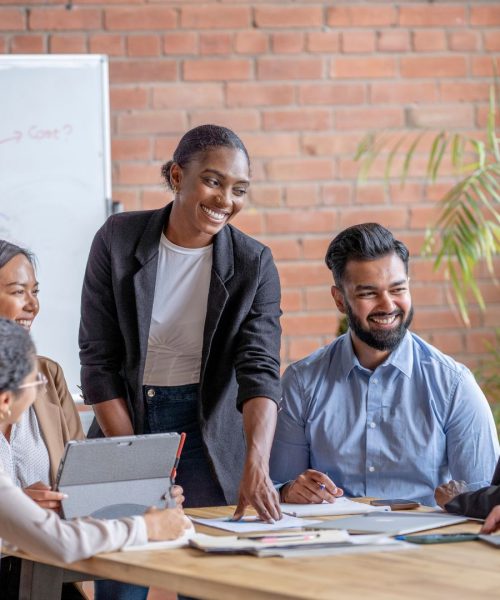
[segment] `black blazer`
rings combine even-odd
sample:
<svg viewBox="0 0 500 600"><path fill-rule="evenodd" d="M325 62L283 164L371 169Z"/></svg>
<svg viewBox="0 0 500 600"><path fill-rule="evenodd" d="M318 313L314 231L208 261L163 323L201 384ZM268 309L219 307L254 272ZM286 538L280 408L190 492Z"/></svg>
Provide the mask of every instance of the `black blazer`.
<svg viewBox="0 0 500 600"><path fill-rule="evenodd" d="M213 243L213 261L203 341L200 381L199 420L209 460L229 503L236 501L245 452L241 407L245 400L259 396L267 397L278 403L281 397L279 369L280 337L280 287L278 274L269 249L228 224L215 237ZM161 210L129 212L111 216L96 234L90 252L83 285L79 339L83 396L88 405L119 397L126 398L135 433L143 433L145 416L142 392L142 384L154 295L160 237L171 211L171 204ZM100 435L95 422L89 436Z"/></svg>
<svg viewBox="0 0 500 600"><path fill-rule="evenodd" d="M500 459L498 460L492 480L491 485L472 492L466 492L457 496L447 504L445 505L445 509L449 512L460 514L471 517L485 519L489 513L495 506L500 504Z"/></svg>

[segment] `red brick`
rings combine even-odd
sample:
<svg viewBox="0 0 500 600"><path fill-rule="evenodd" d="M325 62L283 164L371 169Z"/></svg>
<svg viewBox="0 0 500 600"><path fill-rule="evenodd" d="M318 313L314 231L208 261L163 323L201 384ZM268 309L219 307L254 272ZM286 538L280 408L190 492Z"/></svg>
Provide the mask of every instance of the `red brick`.
<svg viewBox="0 0 500 600"><path fill-rule="evenodd" d="M119 202L123 205L124 210L137 210L141 208L139 200L138 193L129 189L119 189L114 185L112 195L113 200Z"/></svg>
<svg viewBox="0 0 500 600"><path fill-rule="evenodd" d="M383 30L377 32L377 50L384 52L404 52L410 50L410 39L409 32L405 30L400 29L396 30Z"/></svg>
<svg viewBox="0 0 500 600"><path fill-rule="evenodd" d="M365 102L365 85L360 83L355 83L320 82L316 83L299 84L299 101L301 104L320 105L324 104L329 105L345 104L350 106L356 104L361 104Z"/></svg>
<svg viewBox="0 0 500 600"><path fill-rule="evenodd" d="M404 123L404 113L402 108L390 107L385 108L381 107L359 108L355 106L350 108L342 108L336 109L335 114L336 129L340 131L344 130L359 130L401 127Z"/></svg>
<svg viewBox="0 0 500 600"><path fill-rule="evenodd" d="M223 85L218 83L183 83L180 85L177 83L161 87L155 86L153 90L152 104L153 108L215 108L222 107L224 103L224 96Z"/></svg>
<svg viewBox="0 0 500 600"><path fill-rule="evenodd" d="M356 224L375 221L390 229L402 229L406 228L408 219L408 213L407 209L403 207L394 208L378 207L370 208L343 208L339 214L340 218L339 229L343 229Z"/></svg>
<svg viewBox="0 0 500 600"><path fill-rule="evenodd" d="M235 40L235 52L243 54L253 54L251 55L266 53L269 47L268 40L268 35L260 31L240 31L236 33Z"/></svg>
<svg viewBox="0 0 500 600"><path fill-rule="evenodd" d="M177 77L177 66L175 62L171 60L138 60L130 59L128 60L118 60L110 62L110 81L113 83L135 83L147 81L154 81L154 82L175 80Z"/></svg>
<svg viewBox="0 0 500 600"><path fill-rule="evenodd" d="M201 110L191 111L189 125L190 128L198 126L207 123L212 123L223 126L238 132L253 131L260 128L260 117L258 111L249 109L222 109L220 110Z"/></svg>
<svg viewBox="0 0 500 600"><path fill-rule="evenodd" d="M188 81L192 80L207 81L247 80L251 75L252 63L247 59L206 59L204 60L186 60L184 63L184 79Z"/></svg>
<svg viewBox="0 0 500 600"><path fill-rule="evenodd" d="M395 25L397 21L397 14L394 7L381 4L376 4L370 3L370 5L344 5L332 7L328 9L327 18L327 25L335 27L347 27L351 26L360 27L387 26Z"/></svg>
<svg viewBox="0 0 500 600"><path fill-rule="evenodd" d="M375 33L371 31L350 31L348 30L341 33L341 47L343 53L372 53L375 49Z"/></svg>
<svg viewBox="0 0 500 600"><path fill-rule="evenodd" d="M0 53L6 53L7 51L7 40L5 36L0 36Z"/></svg>
<svg viewBox="0 0 500 600"><path fill-rule="evenodd" d="M443 81L441 84L441 96L443 101L461 101L466 102L487 101L489 97L489 82L460 81L460 82Z"/></svg>
<svg viewBox="0 0 500 600"><path fill-rule="evenodd" d="M330 76L344 79L361 78L375 78L394 77L396 74L396 60L392 57L365 57L361 58L347 57L337 57L334 61L330 69Z"/></svg>
<svg viewBox="0 0 500 600"><path fill-rule="evenodd" d="M172 198L172 195L166 190L154 189L156 190L145 190L142 192L141 205L142 210L151 210L161 208L165 206Z"/></svg>
<svg viewBox="0 0 500 600"><path fill-rule="evenodd" d="M407 231L399 233L398 237L407 247L410 253L410 259L412 263L414 258L420 256L424 244L425 236L425 232L419 231L412 231L410 232ZM412 277L412 283L416 283L416 279Z"/></svg>
<svg viewBox="0 0 500 600"><path fill-rule="evenodd" d="M49 52L54 53L59 53L74 54L87 52L87 43L86 36L78 34L70 34L66 35L60 34L56 34L49 37Z"/></svg>
<svg viewBox="0 0 500 600"><path fill-rule="evenodd" d="M281 307L283 312L287 314L291 312L295 312L302 309L302 296L301 291L297 290L287 289L282 289L281 300Z"/></svg>
<svg viewBox="0 0 500 600"><path fill-rule="evenodd" d="M471 30L466 30L462 31L452 31L448 33L449 48L454 51L474 51L478 50L480 46L479 33Z"/></svg>
<svg viewBox="0 0 500 600"><path fill-rule="evenodd" d="M470 24L474 26L480 26L491 27L500 25L500 6L494 4L492 5L485 4L478 6L472 5L470 9Z"/></svg>
<svg viewBox="0 0 500 600"><path fill-rule="evenodd" d="M432 344L442 352L446 354L454 355L464 350L464 334L457 332L440 332L432 335Z"/></svg>
<svg viewBox="0 0 500 600"><path fill-rule="evenodd" d="M161 51L160 37L157 35L134 35L127 38L127 54L130 56L159 56Z"/></svg>
<svg viewBox="0 0 500 600"><path fill-rule="evenodd" d="M24 10L13 8L1 8L0 29L2 31L20 31L26 29L26 14Z"/></svg>
<svg viewBox="0 0 500 600"><path fill-rule="evenodd" d="M335 304L331 294L329 286L323 286L319 288L311 288L306 289L305 298L305 304L308 311L326 311L335 309ZM330 273L329 275L330 279L332 277Z"/></svg>
<svg viewBox="0 0 500 600"><path fill-rule="evenodd" d="M416 27L420 26L425 27L432 27L436 26L453 27L464 25L466 20L465 8L458 6L450 6L425 3L421 3L416 5L400 6L399 19L399 24L403 26Z"/></svg>
<svg viewBox="0 0 500 600"><path fill-rule="evenodd" d="M305 154L313 156L322 155L338 155L345 154L352 156L355 152L359 143L364 135L356 134L342 134L336 133L303 133L302 140L303 150Z"/></svg>
<svg viewBox="0 0 500 600"><path fill-rule="evenodd" d="M25 53L32 54L41 53L45 51L45 36L33 34L31 35L14 35L11 39L10 48L10 52L14 54L21 54Z"/></svg>
<svg viewBox="0 0 500 600"><path fill-rule="evenodd" d="M249 7L237 6L224 7L216 6L200 5L202 6L183 6L181 9L181 27L192 29L245 29L250 27L251 12Z"/></svg>
<svg viewBox="0 0 500 600"><path fill-rule="evenodd" d="M387 203L387 193L384 185L380 184L376 185L364 184L360 184L356 187L355 198L356 204L368 206L369 205L382 205Z"/></svg>
<svg viewBox="0 0 500 600"><path fill-rule="evenodd" d="M130 163L118 163L113 179L117 185L159 185L161 182L160 165L153 165L150 163L145 164L141 163Z"/></svg>
<svg viewBox="0 0 500 600"><path fill-rule="evenodd" d="M433 205L410 206L410 229L426 229L434 223L435 223L439 214L441 209L439 205L431 204Z"/></svg>
<svg viewBox="0 0 500 600"><path fill-rule="evenodd" d="M443 287L436 285L426 285L412 284L410 288L413 303L415 307L434 306L442 306L446 304L445 291Z"/></svg>
<svg viewBox="0 0 500 600"><path fill-rule="evenodd" d="M177 132L181 133L185 131L187 126L186 119L184 112L178 111L159 111L143 111L118 115L117 122L117 129L120 134L139 133L151 133L156 134Z"/></svg>
<svg viewBox="0 0 500 600"><path fill-rule="evenodd" d="M412 280L419 281L424 281L428 283L435 282L444 282L446 279L443 269L435 270L433 259L427 258L423 259L415 257L411 262L410 267L410 273Z"/></svg>
<svg viewBox="0 0 500 600"><path fill-rule="evenodd" d="M486 126L488 121L489 105L485 105L481 106L476 106L476 116L475 120L477 128L484 129ZM500 126L500 113L497 108L495 121L497 128Z"/></svg>
<svg viewBox="0 0 500 600"><path fill-rule="evenodd" d="M288 355L288 359L291 361L296 361L302 358L307 356L317 350L321 345L317 338L305 337L292 337L289 342Z"/></svg>
<svg viewBox="0 0 500 600"><path fill-rule="evenodd" d="M287 187L285 193L285 205L292 207L301 207L316 206L318 203L319 189L313 184L305 184L300 185L296 185L292 187Z"/></svg>
<svg viewBox="0 0 500 600"><path fill-rule="evenodd" d="M302 109L279 110L268 110L263 113L263 130L323 130L331 128L332 119L331 118L331 110L324 108L300 108Z"/></svg>
<svg viewBox="0 0 500 600"><path fill-rule="evenodd" d="M231 54L233 43L233 37L231 33L219 32L201 32L199 38L199 51L201 55L211 55L220 54L224 55Z"/></svg>
<svg viewBox="0 0 500 600"><path fill-rule="evenodd" d="M281 186L257 185L259 184L250 186L250 199L252 203L257 206L275 207L281 205Z"/></svg>
<svg viewBox="0 0 500 600"><path fill-rule="evenodd" d="M498 327L498 323L500 323L500 306L490 306L484 314L484 325L488 327Z"/></svg>
<svg viewBox="0 0 500 600"><path fill-rule="evenodd" d="M94 9L82 9L74 7L70 10L61 7L59 8L34 8L30 10L29 17L29 29L34 30L48 30L52 31L69 30L99 30L102 26L102 14L100 10ZM4 18L4 11L2 11L2 21Z"/></svg>
<svg viewBox="0 0 500 600"><path fill-rule="evenodd" d="M278 58L265 57L257 59L257 67L258 79L271 80L275 80L316 79L321 79L323 75L323 59L318 57L292 58Z"/></svg>
<svg viewBox="0 0 500 600"><path fill-rule="evenodd" d="M334 210L317 210L309 211L303 210L289 211L270 211L265 214L266 230L267 233L279 234L314 233L329 232L333 231L337 223L337 216Z"/></svg>
<svg viewBox="0 0 500 600"><path fill-rule="evenodd" d="M261 239L261 241L271 248L273 256L276 261L293 260L298 260L301 256L301 247L297 238L284 238L280 237L278 238L273 236L265 239Z"/></svg>
<svg viewBox="0 0 500 600"><path fill-rule="evenodd" d="M404 203L418 203L424 201L424 188L422 183L410 182L405 182L404 187L399 183L390 184L389 188L390 190L390 197L393 205L396 205Z"/></svg>
<svg viewBox="0 0 500 600"><path fill-rule="evenodd" d="M233 224L245 233L249 235L258 235L262 233L262 213L254 210L256 209L249 209L241 212L234 218Z"/></svg>
<svg viewBox="0 0 500 600"><path fill-rule="evenodd" d="M178 144L180 137L179 135L174 136L156 137L155 140L154 156L155 160L161 160L163 163L171 159Z"/></svg>
<svg viewBox="0 0 500 600"><path fill-rule="evenodd" d="M280 54L290 54L303 52L304 47L304 36L302 33L294 32L279 32L271 35L272 52Z"/></svg>
<svg viewBox="0 0 500 600"><path fill-rule="evenodd" d="M338 32L334 31L315 31L307 34L307 51L313 53L317 52L328 53L338 52L340 45L340 37Z"/></svg>
<svg viewBox="0 0 500 600"><path fill-rule="evenodd" d="M138 87L128 88L122 88L112 87L110 91L110 102L112 110L125 110L146 108L148 104L148 89Z"/></svg>
<svg viewBox="0 0 500 600"><path fill-rule="evenodd" d="M132 160L136 161L139 160L147 160L151 158L151 144L149 139L142 139L138 138L128 139L121 139L114 137L111 144L112 150L112 159L116 161Z"/></svg>
<svg viewBox="0 0 500 600"><path fill-rule="evenodd" d="M197 54L198 50L198 37L196 33L192 32L184 32L180 33L175 32L171 33L167 33L163 38L163 50L165 54L177 55L190 54Z"/></svg>
<svg viewBox="0 0 500 600"><path fill-rule="evenodd" d="M278 268L280 275L281 283L284 288L289 287L294 287L312 285L331 285L332 274L327 268L323 261L315 261L301 262L295 261L292 263L279 263Z"/></svg>
<svg viewBox="0 0 500 600"><path fill-rule="evenodd" d="M332 230L331 234L327 236L314 237L308 238L303 238L302 242L303 250L303 255L305 259L316 260L323 261L326 254L327 249L335 234L336 233Z"/></svg>
<svg viewBox="0 0 500 600"><path fill-rule="evenodd" d="M321 6L299 6L295 7L279 5L281 6L257 6L254 10L254 19L257 27L266 28L291 28L318 27L323 25L323 11Z"/></svg>
<svg viewBox="0 0 500 600"><path fill-rule="evenodd" d="M352 187L346 183L330 183L322 185L321 194L322 203L326 205L337 205L335 206L347 205L351 203Z"/></svg>
<svg viewBox="0 0 500 600"><path fill-rule="evenodd" d="M284 315L281 320L283 331L286 335L290 334L297 335L311 335L313 334L333 336L338 326L338 319L333 310L324 314L302 315L290 314L292 315Z"/></svg>
<svg viewBox="0 0 500 600"><path fill-rule="evenodd" d="M500 72L500 58L492 56L480 56L476 57L472 57L472 75L476 77L493 77ZM494 66L494 65L496 65L496 72Z"/></svg>
<svg viewBox="0 0 500 600"><path fill-rule="evenodd" d="M407 82L396 81L394 82L374 82L370 84L371 92L371 102L375 104L397 104L427 102L437 101L439 98L437 87L435 81L423 82Z"/></svg>
<svg viewBox="0 0 500 600"><path fill-rule="evenodd" d="M316 159L306 159L296 160L276 159L269 162L267 166L267 172L270 180L296 181L299 180L321 180L330 179L335 176L335 166L332 160Z"/></svg>
<svg viewBox="0 0 500 600"><path fill-rule="evenodd" d="M425 128L429 129L432 128L456 128L473 127L474 119L473 106L466 104L444 105L413 106L409 108L407 114L408 122L412 127Z"/></svg>
<svg viewBox="0 0 500 600"><path fill-rule="evenodd" d="M89 51L92 53L98 53L107 54L110 56L119 56L125 54L124 36L117 34L102 34L98 33L90 36L89 41Z"/></svg>
<svg viewBox="0 0 500 600"><path fill-rule="evenodd" d="M292 84L256 83L237 83L229 82L227 85L227 90L226 94L228 107L241 106L258 106L285 105L293 103L295 98L294 88Z"/></svg>
<svg viewBox="0 0 500 600"><path fill-rule="evenodd" d="M105 22L105 29L112 30L135 31L172 29L176 27L176 12L174 9L155 6L146 6L142 7L130 7L110 8L106 10L104 14Z"/></svg>
<svg viewBox="0 0 500 600"><path fill-rule="evenodd" d="M413 32L413 47L416 52L427 51L438 51L445 50L447 45L446 42L445 32L440 30L418 30Z"/></svg>
<svg viewBox="0 0 500 600"><path fill-rule="evenodd" d="M458 315L455 315L447 310L440 310L436 308L434 309L430 309L418 311L415 311L414 326L416 328L423 329L430 331L445 329L455 329L462 324L461 323Z"/></svg>
<svg viewBox="0 0 500 600"><path fill-rule="evenodd" d="M497 52L500 51L500 30L496 30L492 31L484 31L483 34L485 50L493 52Z"/></svg>
<svg viewBox="0 0 500 600"><path fill-rule="evenodd" d="M426 56L412 57L402 56L400 62L401 76L411 78L429 77L434 79L439 78L444 78L465 77L467 73L466 57L458 56Z"/></svg>
<svg viewBox="0 0 500 600"><path fill-rule="evenodd" d="M478 354L487 352L490 345L496 346L496 340L495 333L490 330L482 330L478 331L467 331L465 335L466 345L466 351L470 353L476 353Z"/></svg>
<svg viewBox="0 0 500 600"><path fill-rule="evenodd" d="M300 151L299 144L299 133L256 133L254 134L248 133L242 136L244 142L251 157L274 157L278 156L282 157L295 156L299 155Z"/></svg>

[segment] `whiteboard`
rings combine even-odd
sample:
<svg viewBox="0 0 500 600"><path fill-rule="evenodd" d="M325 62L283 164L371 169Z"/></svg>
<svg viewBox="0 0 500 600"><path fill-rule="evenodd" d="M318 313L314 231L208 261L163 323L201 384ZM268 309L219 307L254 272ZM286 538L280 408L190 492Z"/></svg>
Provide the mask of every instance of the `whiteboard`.
<svg viewBox="0 0 500 600"><path fill-rule="evenodd" d="M37 258L37 277L40 284L40 311L31 330L39 352L61 363L71 392L77 394L79 381L78 332L82 281L91 241L109 213L111 192L108 70L107 57L99 55L57 55L0 56L0 238L16 243L33 251Z"/></svg>

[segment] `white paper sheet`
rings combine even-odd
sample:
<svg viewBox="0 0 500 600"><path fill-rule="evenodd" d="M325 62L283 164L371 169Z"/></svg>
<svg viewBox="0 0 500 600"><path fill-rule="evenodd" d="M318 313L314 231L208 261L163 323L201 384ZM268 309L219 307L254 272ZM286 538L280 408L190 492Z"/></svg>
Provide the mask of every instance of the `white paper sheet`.
<svg viewBox="0 0 500 600"><path fill-rule="evenodd" d="M165 541L149 542L143 545L129 546L122 548L122 551L134 551L153 550L174 549L190 545L188 541L196 535L194 525L190 528L185 530L184 534L179 538L175 540Z"/></svg>
<svg viewBox="0 0 500 600"><path fill-rule="evenodd" d="M351 499L345 497L337 498L334 503L323 502L322 504L293 504L285 503L281 504L281 510L285 514L297 517L304 517L327 516L342 515L359 514L377 511L391 511L390 507L386 506L374 506L367 504L352 501Z"/></svg>
<svg viewBox="0 0 500 600"><path fill-rule="evenodd" d="M281 530L291 528L298 528L308 526L318 522L317 520L305 520L292 516L284 515L282 519L273 523L267 523L254 516L248 516L238 521L233 521L228 517L224 517L212 519L198 518L191 518L195 522L208 526L233 532L242 533L250 533L264 531Z"/></svg>

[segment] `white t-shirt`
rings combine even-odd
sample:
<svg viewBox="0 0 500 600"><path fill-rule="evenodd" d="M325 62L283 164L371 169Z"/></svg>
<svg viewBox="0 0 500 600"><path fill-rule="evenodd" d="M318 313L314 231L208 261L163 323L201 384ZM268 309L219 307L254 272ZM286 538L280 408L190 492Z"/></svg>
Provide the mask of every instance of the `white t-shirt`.
<svg viewBox="0 0 500 600"><path fill-rule="evenodd" d="M157 274L144 375L143 384L155 386L173 386L198 383L200 375L202 347L212 263L212 245L206 247L193 249L180 247L172 243L162 234L160 242Z"/></svg>

